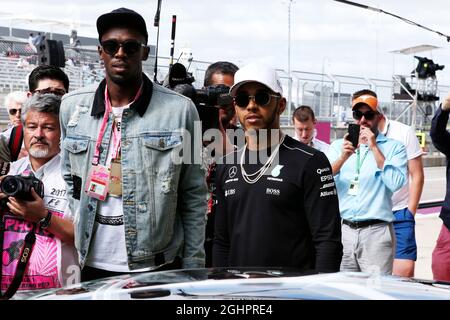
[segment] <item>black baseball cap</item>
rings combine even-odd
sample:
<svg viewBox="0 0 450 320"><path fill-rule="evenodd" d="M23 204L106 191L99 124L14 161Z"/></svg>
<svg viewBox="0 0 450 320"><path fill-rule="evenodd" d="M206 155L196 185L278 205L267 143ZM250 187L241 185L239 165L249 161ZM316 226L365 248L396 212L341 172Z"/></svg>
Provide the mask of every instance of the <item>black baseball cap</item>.
<svg viewBox="0 0 450 320"><path fill-rule="evenodd" d="M141 15L134 11L130 9L124 8L120 8L114 10L109 13L104 14L99 17L96 24L99 36L99 41L101 41L103 34L113 27L120 26L125 26L134 29L142 34L145 37L146 45L148 41L148 35L145 21Z"/></svg>

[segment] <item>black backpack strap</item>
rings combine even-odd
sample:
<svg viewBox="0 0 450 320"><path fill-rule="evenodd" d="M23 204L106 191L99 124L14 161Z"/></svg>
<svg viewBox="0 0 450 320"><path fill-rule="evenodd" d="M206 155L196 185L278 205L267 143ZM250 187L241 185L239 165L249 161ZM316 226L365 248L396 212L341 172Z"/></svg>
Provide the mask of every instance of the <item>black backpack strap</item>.
<svg viewBox="0 0 450 320"><path fill-rule="evenodd" d="M11 298L16 292L20 286L22 282L28 263L30 259L34 244L36 240L35 227L33 226L32 230L29 232L27 234L24 241L24 245L22 249L13 279L9 286L3 295L0 289L0 300L7 300ZM1 219L0 224L0 239L1 251L3 251L4 235L5 229L4 216L3 212L0 216ZM3 263L0 261L0 284L3 276L2 267Z"/></svg>
<svg viewBox="0 0 450 320"><path fill-rule="evenodd" d="M9 141L10 158L12 162L17 160L22 146L23 140L23 127L21 123L20 125L16 126L12 129Z"/></svg>

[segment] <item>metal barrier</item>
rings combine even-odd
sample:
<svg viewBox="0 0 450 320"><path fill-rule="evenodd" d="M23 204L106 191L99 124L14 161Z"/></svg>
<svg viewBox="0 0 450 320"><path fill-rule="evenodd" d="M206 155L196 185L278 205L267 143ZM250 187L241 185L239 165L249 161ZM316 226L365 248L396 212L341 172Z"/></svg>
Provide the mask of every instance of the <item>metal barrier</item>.
<svg viewBox="0 0 450 320"><path fill-rule="evenodd" d="M277 69L285 89L285 96L290 102L281 118L281 125L290 125L291 115L296 107L303 104L311 106L319 120L331 122L333 126L341 127L352 121L351 110L351 94L358 90L367 88L376 91L379 98L380 106L390 118L394 119L398 118L402 122L410 124L411 114L407 102L393 99L395 91L401 88L401 84L397 78L389 79L380 79L334 74L311 72L296 70L291 71L290 77L284 69ZM64 71L68 74L70 81L70 90L74 90L92 83L96 83L102 80L104 76L104 67L98 56L98 52L94 46L90 48L65 46L65 51L67 62ZM18 58L0 56L0 96L16 90L27 90L27 76L36 65L28 62L36 61L32 54ZM204 74L210 62L205 61L191 60L188 71L195 77L194 87L198 88L202 87ZM162 83L168 72L170 59L166 57L158 57L157 79ZM143 71L153 80L154 63L155 57L150 56L148 60L143 63ZM449 85L438 85L436 89L438 95L442 98L450 89ZM420 129L426 130L429 125L428 117L420 123ZM10 47L11 41L0 40L0 44L5 41ZM23 45L24 41L16 43ZM426 109L420 111L426 114ZM290 83L292 90L288 89ZM291 97L287 96L290 91Z"/></svg>

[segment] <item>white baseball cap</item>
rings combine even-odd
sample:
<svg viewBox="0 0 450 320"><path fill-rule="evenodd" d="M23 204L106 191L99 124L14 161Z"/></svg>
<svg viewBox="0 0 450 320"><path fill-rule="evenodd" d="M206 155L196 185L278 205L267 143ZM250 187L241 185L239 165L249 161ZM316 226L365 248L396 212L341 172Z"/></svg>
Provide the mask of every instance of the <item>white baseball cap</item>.
<svg viewBox="0 0 450 320"><path fill-rule="evenodd" d="M283 95L283 91L280 79L277 74L276 70L268 66L258 63L251 63L239 69L235 74L234 79L235 83L230 90L230 94L233 98L235 96L238 89L244 84L252 82L256 82L261 84L267 87L275 93L280 93L278 94Z"/></svg>

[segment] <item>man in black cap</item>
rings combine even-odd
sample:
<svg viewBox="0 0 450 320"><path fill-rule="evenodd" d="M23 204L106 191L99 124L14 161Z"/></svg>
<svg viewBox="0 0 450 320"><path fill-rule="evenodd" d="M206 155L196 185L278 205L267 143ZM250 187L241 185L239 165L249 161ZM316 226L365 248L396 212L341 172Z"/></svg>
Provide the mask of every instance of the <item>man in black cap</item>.
<svg viewBox="0 0 450 320"><path fill-rule="evenodd" d="M206 204L206 186L199 159L192 159L190 155L200 155L201 140L194 142L194 121L199 121L198 113L192 101L151 82L142 70L142 62L149 58L148 35L145 22L140 14L125 8L121 8L98 17L97 24L100 44L98 52L105 65L106 77L99 85L83 88L67 95L64 99L61 108L63 175L68 187L70 206L76 216L75 243L78 251L83 281L124 273L183 268L204 267L204 252L203 248ZM179 149L190 143L189 151ZM183 161L178 160L179 155L183 154Z"/></svg>

